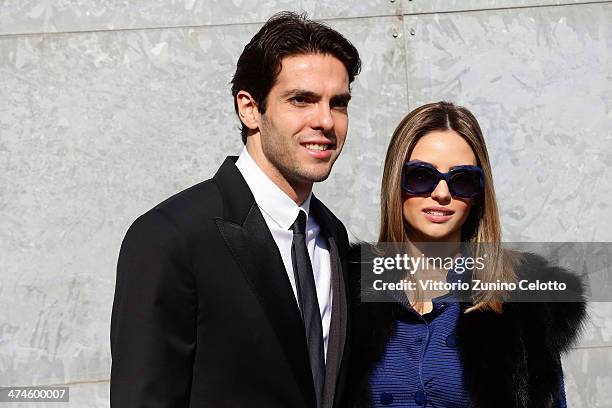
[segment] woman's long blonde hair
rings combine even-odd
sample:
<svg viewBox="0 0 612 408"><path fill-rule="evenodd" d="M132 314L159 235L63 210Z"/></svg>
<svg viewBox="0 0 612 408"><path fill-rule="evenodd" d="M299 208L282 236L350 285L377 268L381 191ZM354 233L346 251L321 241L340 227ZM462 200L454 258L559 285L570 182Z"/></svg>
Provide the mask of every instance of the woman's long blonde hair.
<svg viewBox="0 0 612 408"><path fill-rule="evenodd" d="M437 102L418 107L405 116L393 133L386 155L381 190L381 219L378 243L407 242L409 225L404 221L401 182L403 166L420 138L431 131L453 130L465 139L471 147L484 174L484 191L474 203L467 219L462 228L461 241L472 244L487 243L496 244L486 246L487 250L488 266L481 271L474 271L474 277L484 282L514 282L516 278L514 270L519 259L517 254L502 250L501 245L501 226L493 183L491 168L485 142L479 125L473 114L465 108L448 102ZM473 306L466 311L488 309L501 313L505 292L476 292L473 297ZM484 248L475 244L476 252L473 256L480 256Z"/></svg>

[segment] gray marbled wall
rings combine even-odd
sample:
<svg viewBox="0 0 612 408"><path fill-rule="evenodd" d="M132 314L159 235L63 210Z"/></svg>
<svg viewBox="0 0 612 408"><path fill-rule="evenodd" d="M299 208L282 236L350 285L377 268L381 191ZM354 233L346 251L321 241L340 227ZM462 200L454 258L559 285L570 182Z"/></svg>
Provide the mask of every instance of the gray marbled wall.
<svg viewBox="0 0 612 408"><path fill-rule="evenodd" d="M176 191L209 177L227 154L240 152L241 144L228 86L241 48L269 15L282 9L305 10L314 18L324 19L354 42L362 54L365 68L354 85L349 139L330 179L315 190L344 220L354 236L368 241L376 237L381 167L387 143L396 123L408 110L428 101L447 99L470 107L479 118L489 145L507 241L612 241L608 214L611 210L612 144L611 2L540 0L407 0L354 2L313 0L268 2L183 0L126 2L93 0L55 1L0 1L0 337L0 386L69 383L74 408L108 406L109 324L118 249L127 227L137 216ZM592 303L591 320L578 347L564 360L568 398L572 407L612 407L612 303Z"/></svg>

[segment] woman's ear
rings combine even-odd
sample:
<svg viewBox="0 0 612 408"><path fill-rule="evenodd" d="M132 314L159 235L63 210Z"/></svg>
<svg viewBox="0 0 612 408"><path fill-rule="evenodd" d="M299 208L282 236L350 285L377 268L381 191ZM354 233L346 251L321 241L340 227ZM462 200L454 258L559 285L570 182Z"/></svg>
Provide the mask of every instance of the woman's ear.
<svg viewBox="0 0 612 408"><path fill-rule="evenodd" d="M261 116L258 109L257 105L253 97L247 92L242 90L237 93L236 98L237 105L238 109L238 114L241 121L246 127L252 130L257 130L260 126L260 120Z"/></svg>

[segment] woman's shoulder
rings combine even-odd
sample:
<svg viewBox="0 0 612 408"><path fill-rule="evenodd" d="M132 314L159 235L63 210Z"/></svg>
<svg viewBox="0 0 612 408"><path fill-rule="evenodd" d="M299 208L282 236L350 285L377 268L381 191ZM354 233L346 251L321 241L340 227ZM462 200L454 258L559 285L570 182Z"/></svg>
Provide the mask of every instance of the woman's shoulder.
<svg viewBox="0 0 612 408"><path fill-rule="evenodd" d="M521 290L515 293L528 294L524 299L535 300L543 303L550 302L557 303L561 302L584 303L586 302L584 277L575 272L553 263L541 255L528 252L517 253L518 257L518 261L516 269L516 280Z"/></svg>
<svg viewBox="0 0 612 408"><path fill-rule="evenodd" d="M535 289L526 292L518 291L519 295L509 297L509 302L504 309L513 310L519 314L523 324L543 329L548 339L561 352L567 351L577 340L583 328L587 318L587 304L585 292L585 283L583 277L578 274L563 267L556 265L541 255L525 252L519 254L519 262L516 269L517 284L525 288L530 286Z"/></svg>

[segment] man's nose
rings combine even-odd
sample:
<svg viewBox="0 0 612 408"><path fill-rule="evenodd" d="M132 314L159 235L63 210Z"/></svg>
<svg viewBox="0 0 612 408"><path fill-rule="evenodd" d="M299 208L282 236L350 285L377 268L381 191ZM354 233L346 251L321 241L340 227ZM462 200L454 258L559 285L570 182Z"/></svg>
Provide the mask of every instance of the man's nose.
<svg viewBox="0 0 612 408"><path fill-rule="evenodd" d="M321 129L324 133L332 129L334 125L334 122L331 109L329 105L324 103L319 103L315 112L313 113L312 124L313 129Z"/></svg>

